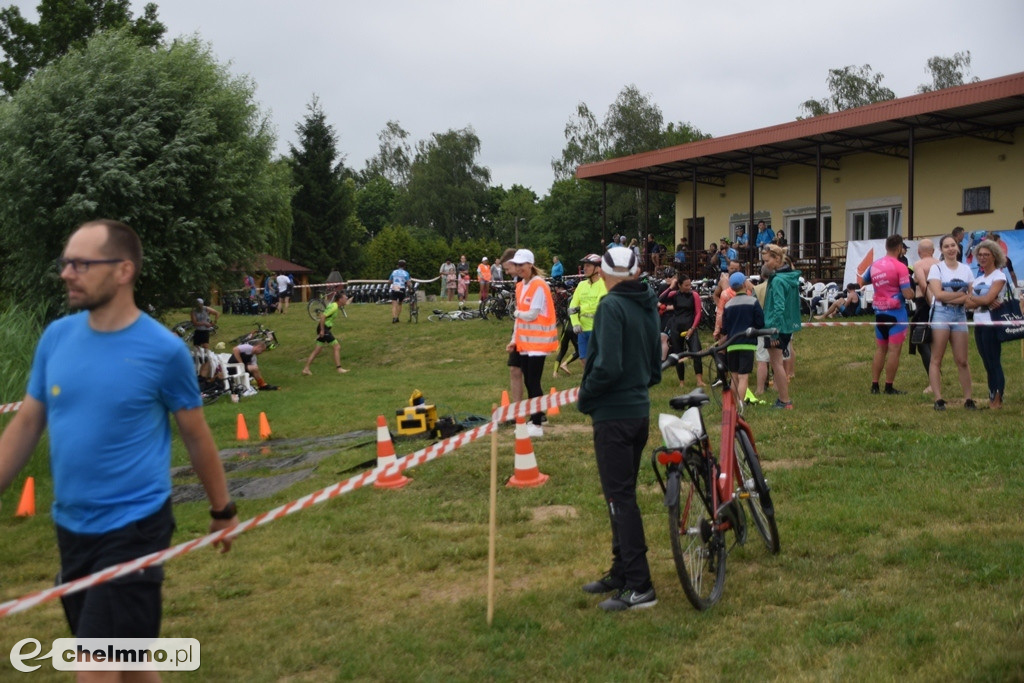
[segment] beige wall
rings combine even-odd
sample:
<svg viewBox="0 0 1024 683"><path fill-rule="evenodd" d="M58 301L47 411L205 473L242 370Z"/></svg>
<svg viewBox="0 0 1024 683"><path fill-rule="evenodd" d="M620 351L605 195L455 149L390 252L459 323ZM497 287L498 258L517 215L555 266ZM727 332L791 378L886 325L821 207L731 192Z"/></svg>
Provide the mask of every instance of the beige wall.
<svg viewBox="0 0 1024 683"><path fill-rule="evenodd" d="M1024 132L1024 127L1015 130L1017 146L968 138L916 145L915 151L914 237L944 234L959 224L969 230L991 229L1010 230L1021 217L1024 203ZM851 238L847 223L848 211L874 204L893 204L903 206L903 234L907 234L908 160L870 153L842 157L839 171L822 169L821 205L832 209L832 241L845 241ZM755 178L755 220L764 212L770 212L772 226L776 229L784 225L787 212L802 208L813 216L815 201L815 168L792 164L780 168L778 179ZM724 187L698 185L697 215L705 219L705 243L730 233L730 217L749 212L749 178L745 175L728 176ZM961 215L963 189L990 186L992 213ZM685 235L685 221L692 216L692 183L680 183L677 196L676 241Z"/></svg>

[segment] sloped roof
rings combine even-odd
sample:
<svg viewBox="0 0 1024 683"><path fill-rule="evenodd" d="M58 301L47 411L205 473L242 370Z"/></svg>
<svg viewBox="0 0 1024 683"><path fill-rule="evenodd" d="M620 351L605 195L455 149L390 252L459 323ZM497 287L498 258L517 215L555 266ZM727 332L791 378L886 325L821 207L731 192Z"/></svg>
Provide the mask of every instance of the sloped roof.
<svg viewBox="0 0 1024 683"><path fill-rule="evenodd" d="M815 166L819 145L823 168L838 169L841 157L857 153L870 152L906 158L909 153L909 132L912 128L915 144L960 137L974 137L998 143L1013 144L1015 128L1024 124L1024 72L1006 76L759 129L584 165L577 169L576 178L640 187L647 182L650 188L675 193L678 183L692 180L695 171L698 182L722 186L728 174L749 174L752 160L755 176L777 177L779 166L794 164Z"/></svg>
<svg viewBox="0 0 1024 683"><path fill-rule="evenodd" d="M259 271L282 272L287 273L309 273L313 272L311 269L268 254L261 254L256 257L255 267Z"/></svg>

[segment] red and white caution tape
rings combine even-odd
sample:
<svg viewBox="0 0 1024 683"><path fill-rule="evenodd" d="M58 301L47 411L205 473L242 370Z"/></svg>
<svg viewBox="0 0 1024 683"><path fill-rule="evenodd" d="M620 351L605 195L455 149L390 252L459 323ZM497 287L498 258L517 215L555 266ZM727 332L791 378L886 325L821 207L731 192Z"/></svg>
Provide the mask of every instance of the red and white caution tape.
<svg viewBox="0 0 1024 683"><path fill-rule="evenodd" d="M19 410L23 402L19 401L17 402L0 405L0 414L11 412L15 412Z"/></svg>
<svg viewBox="0 0 1024 683"><path fill-rule="evenodd" d="M918 326L928 326L956 324L969 326L986 327L1015 326L1020 325L1020 321L969 321L958 323L938 323L925 321L919 322L890 322L858 321L838 322L826 321L804 322L800 325L804 328L829 327L866 326L903 325L912 324Z"/></svg>
<svg viewBox="0 0 1024 683"><path fill-rule="evenodd" d="M440 441L397 460L387 468L375 469L307 495L297 500L251 518L230 529L225 529L121 564L115 565L74 581L37 592L0 604L0 618L27 610L35 606L164 562L225 539L233 538L247 531L320 503L372 484L383 475L392 476L445 455L492 432L504 420L576 401L578 387L555 394L539 397L501 408L495 411L490 422Z"/></svg>

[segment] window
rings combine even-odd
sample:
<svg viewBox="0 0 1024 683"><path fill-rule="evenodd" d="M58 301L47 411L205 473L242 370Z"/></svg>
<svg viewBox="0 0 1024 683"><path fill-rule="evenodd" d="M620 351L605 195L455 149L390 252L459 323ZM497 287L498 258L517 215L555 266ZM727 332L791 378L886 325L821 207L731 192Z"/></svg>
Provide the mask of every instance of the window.
<svg viewBox="0 0 1024 683"><path fill-rule="evenodd" d="M990 187L984 187L968 188L963 191L963 209L960 215L973 213L990 212Z"/></svg>
<svg viewBox="0 0 1024 683"><path fill-rule="evenodd" d="M901 214L901 206L892 206L850 211L848 223L851 240L884 239L890 234L900 232Z"/></svg>
<svg viewBox="0 0 1024 683"><path fill-rule="evenodd" d="M797 215L787 217L788 230L787 237L792 253L798 258L809 258L817 256L828 256L831 237L832 218L830 214L822 212L822 230L818 230L815 215Z"/></svg>

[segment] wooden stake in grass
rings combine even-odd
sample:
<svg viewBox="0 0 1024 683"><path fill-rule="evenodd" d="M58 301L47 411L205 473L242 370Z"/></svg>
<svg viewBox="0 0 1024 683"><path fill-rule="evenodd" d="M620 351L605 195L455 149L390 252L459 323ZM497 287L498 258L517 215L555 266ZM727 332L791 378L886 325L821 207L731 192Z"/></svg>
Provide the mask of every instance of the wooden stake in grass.
<svg viewBox="0 0 1024 683"><path fill-rule="evenodd" d="M487 621L488 627L492 625L494 609L495 577L496 520L497 470L498 428L496 424L492 431L491 448L489 531L487 594ZM492 404L492 415L498 406Z"/></svg>

